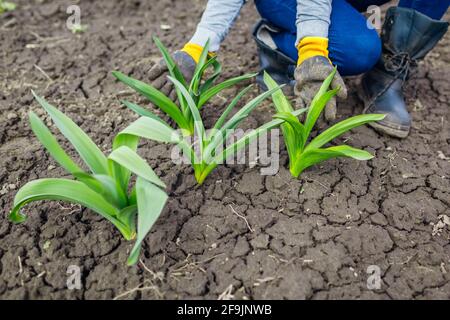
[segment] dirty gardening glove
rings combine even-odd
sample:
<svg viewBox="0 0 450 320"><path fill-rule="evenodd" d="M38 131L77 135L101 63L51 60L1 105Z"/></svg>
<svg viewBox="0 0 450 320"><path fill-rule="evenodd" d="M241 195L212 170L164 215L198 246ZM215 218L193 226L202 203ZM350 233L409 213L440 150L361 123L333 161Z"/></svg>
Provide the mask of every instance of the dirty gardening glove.
<svg viewBox="0 0 450 320"><path fill-rule="evenodd" d="M322 83L333 70L333 66L328 57L328 39L316 37L306 37L298 44L299 56L298 64L294 75L296 80L295 91L299 101L300 107L308 107L319 89ZM347 90L344 82L337 71L331 84L331 89L341 88L336 95L344 100L347 96ZM336 99L334 96L328 103L325 109L325 119L329 121L336 119Z"/></svg>
<svg viewBox="0 0 450 320"><path fill-rule="evenodd" d="M189 43L184 46L182 50L175 51L171 56L179 68L188 84L191 80L195 71L196 66L203 48L202 46L195 44ZM159 90L174 101L176 98L176 92L172 82L166 77L169 75L167 66L163 58L152 67L149 72L148 77L154 87Z"/></svg>

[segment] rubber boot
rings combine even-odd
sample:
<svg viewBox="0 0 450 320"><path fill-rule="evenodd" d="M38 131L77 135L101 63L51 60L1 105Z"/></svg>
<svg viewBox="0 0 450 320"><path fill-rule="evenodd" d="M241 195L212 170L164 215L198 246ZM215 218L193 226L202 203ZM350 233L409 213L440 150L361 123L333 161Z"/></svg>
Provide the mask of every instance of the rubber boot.
<svg viewBox="0 0 450 320"><path fill-rule="evenodd" d="M438 43L448 29L448 22L432 19L412 9L399 7L390 7L387 12L381 35L383 46L382 56L374 68L362 77L361 88L362 97L365 104L364 113L381 113L386 114L385 119L375 123L368 123L379 131L395 137L404 138L409 134L411 123L411 117L408 112L402 91L403 86L412 68L416 66L418 61L424 58L429 51Z"/></svg>
<svg viewBox="0 0 450 320"><path fill-rule="evenodd" d="M280 32L280 29L272 25L267 20L260 20L255 26L253 32L253 37L257 44L260 66L260 70L256 78L256 81L261 90L266 91L268 87L264 84L263 77L264 71L268 72L269 74L279 85L286 84L282 89L285 94L289 96L294 96L294 88L295 82L294 77L294 73L296 66L296 62L292 59L278 50L276 45L271 36L272 33Z"/></svg>

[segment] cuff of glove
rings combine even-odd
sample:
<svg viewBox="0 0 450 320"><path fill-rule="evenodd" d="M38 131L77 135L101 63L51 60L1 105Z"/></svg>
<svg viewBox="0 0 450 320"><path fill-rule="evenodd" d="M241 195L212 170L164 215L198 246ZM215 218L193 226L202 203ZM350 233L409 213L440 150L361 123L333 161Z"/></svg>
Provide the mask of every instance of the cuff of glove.
<svg viewBox="0 0 450 320"><path fill-rule="evenodd" d="M328 48L328 39L321 37L304 37L299 43L297 47L298 51L298 56L297 67L305 60L314 56L324 56L329 60L328 53L329 55Z"/></svg>
<svg viewBox="0 0 450 320"><path fill-rule="evenodd" d="M196 63L198 63L200 59L201 54L203 50L203 46L193 43L188 43L180 50L186 53L192 57ZM216 54L212 52L208 52L208 57L211 57L215 55Z"/></svg>

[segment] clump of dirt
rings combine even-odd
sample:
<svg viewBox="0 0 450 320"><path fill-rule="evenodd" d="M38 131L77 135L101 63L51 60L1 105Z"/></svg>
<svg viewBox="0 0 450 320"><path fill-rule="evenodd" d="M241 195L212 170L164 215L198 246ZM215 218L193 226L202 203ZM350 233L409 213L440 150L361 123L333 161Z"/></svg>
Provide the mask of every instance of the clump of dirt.
<svg viewBox="0 0 450 320"><path fill-rule="evenodd" d="M218 167L200 188L196 186L191 167L172 164L169 146L144 141L140 151L167 184L171 201L145 241L141 261L136 267L126 267L125 262L131 247L109 223L89 210L61 203L47 202L31 204L25 210L30 219L22 225L11 225L7 218L16 190L32 179L65 175L39 144L28 126L27 111L32 110L45 117L32 98L29 89L34 89L69 115L106 151L110 148L112 137L137 117L118 103L122 97L146 103L110 76L110 70L119 70L145 81L147 69L160 57L150 37L156 34L173 49L180 48L193 32L206 2L160 1L79 1L82 23L89 26L84 33L74 35L66 27L68 1L18 1L18 10L0 16L0 156L0 299L23 299L160 299L232 297L238 299L357 299L450 299L450 233L444 219L450 215L450 148L449 111L450 35L446 37L421 65L406 86L406 94L414 122L410 137L403 141L382 136L367 127L358 128L340 139L375 153L377 157L367 162L338 159L307 170L299 180L291 178L286 168L287 154L282 151L280 171L274 176L260 176L258 167L234 165ZM248 3L221 50L220 59L224 65L224 78L257 70L256 48L251 38L251 26L258 19L253 3ZM343 118L361 112L362 105L356 94L356 80L349 80L350 97L339 105L339 117ZM266 103L246 121L248 127L270 120L272 107ZM69 266L80 267L81 287L70 290L67 285ZM226 104L221 99L203 109L205 119L216 119ZM377 266L381 280L380 287L368 287L368 266Z"/></svg>

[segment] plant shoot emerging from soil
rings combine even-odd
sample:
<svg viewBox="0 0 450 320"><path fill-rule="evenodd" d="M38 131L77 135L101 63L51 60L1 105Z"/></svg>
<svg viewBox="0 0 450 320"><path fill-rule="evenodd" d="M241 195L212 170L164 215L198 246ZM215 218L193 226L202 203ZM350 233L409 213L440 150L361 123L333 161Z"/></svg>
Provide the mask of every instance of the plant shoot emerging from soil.
<svg viewBox="0 0 450 320"><path fill-rule="evenodd" d="M334 146L326 148L321 148L326 144L344 133L354 128L370 122L382 120L386 115L380 114L365 114L352 117L342 121L334 125L318 135L308 143L311 131L326 105L329 100L337 94L339 88L327 91L336 72L336 68L326 79L312 101L308 109L304 123L301 123L297 117L292 114L293 108L288 100L281 90L276 90L272 95L273 102L277 113L274 118L285 120L281 127L289 157L289 165L292 176L297 177L307 168L311 166L332 158L343 157L349 157L358 160L369 160L374 156L366 151L354 148L347 145ZM270 90L276 89L278 84L266 73L264 76L265 83Z"/></svg>
<svg viewBox="0 0 450 320"><path fill-rule="evenodd" d="M27 217L19 212L23 206L33 201L48 200L57 200L76 203L95 211L111 222L119 230L126 240L137 239L128 259L128 264L135 264L138 260L142 241L160 214L168 198L164 190L165 184L160 180L147 163L135 152L136 146L132 143L127 144L124 140L120 145L116 145L111 153L106 157L84 131L65 115L33 92L36 99L49 115L62 134L69 140L91 172L87 172L78 166L59 144L56 138L40 118L33 112L28 113L32 130L53 158L76 179L75 180L58 178L39 179L27 183L16 194L10 218L15 223L23 222ZM129 190L131 173L137 176L135 185Z"/></svg>
<svg viewBox="0 0 450 320"><path fill-rule="evenodd" d="M8 11L12 11L16 9L17 5L15 3L7 1L1 0L0 1L0 14Z"/></svg>
<svg viewBox="0 0 450 320"><path fill-rule="evenodd" d="M86 32L88 30L88 26L86 25L76 24L71 28L71 32L74 34L80 34Z"/></svg>

